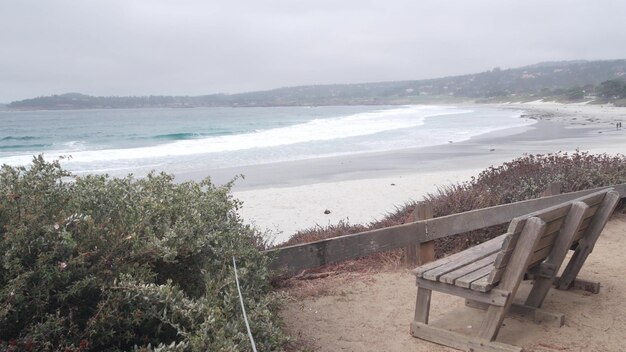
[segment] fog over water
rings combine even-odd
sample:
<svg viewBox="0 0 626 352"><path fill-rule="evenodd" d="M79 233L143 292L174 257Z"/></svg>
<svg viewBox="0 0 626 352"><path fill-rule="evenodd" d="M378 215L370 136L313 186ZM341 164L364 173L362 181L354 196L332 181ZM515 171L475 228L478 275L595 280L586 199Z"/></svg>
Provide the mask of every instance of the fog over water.
<svg viewBox="0 0 626 352"><path fill-rule="evenodd" d="M344 83L420 79L484 71L496 67L508 68L555 60L626 58L626 28L623 24L626 1L538 1L510 2L492 0L464 1L399 1L261 0L255 1L145 0L41 1L0 1L0 103L37 96L73 92L95 95L197 95L224 92L231 93L307 84Z"/></svg>

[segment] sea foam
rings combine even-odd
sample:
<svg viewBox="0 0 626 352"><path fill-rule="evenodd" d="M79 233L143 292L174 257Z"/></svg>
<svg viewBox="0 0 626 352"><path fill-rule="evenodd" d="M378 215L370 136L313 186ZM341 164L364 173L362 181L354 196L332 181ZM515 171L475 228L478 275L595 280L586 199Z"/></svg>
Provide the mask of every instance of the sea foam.
<svg viewBox="0 0 626 352"><path fill-rule="evenodd" d="M98 145L87 135L101 136L102 132L95 129L91 132L87 131L85 140L60 141L44 151L46 159L57 159L63 156L72 156L61 161L69 170L79 173L92 172L97 173L106 172L121 173L150 168L174 171L191 167L222 167L353 154L427 146L462 141L477 135L500 129L527 125L533 122L518 118L520 113L482 109L468 109L445 106L404 106L400 107L362 107L360 112L332 114L339 108L319 107L302 118L286 114L285 118L275 118L271 124L255 114L285 114L286 108L262 108L267 110L235 110L240 114L247 114L244 123L234 124L227 118L206 118L204 128L184 127L185 120L178 117L164 120L163 133L147 134L140 127L119 132L118 140ZM15 149L12 155L4 152L0 156L0 164L27 165L33 157L31 151ZM146 139L150 145L130 146L124 144L130 137ZM195 114L206 113L215 115L217 110L197 110ZM299 110L292 110L296 114L303 113Z"/></svg>
<svg viewBox="0 0 626 352"><path fill-rule="evenodd" d="M147 147L94 150L85 150L84 144L74 141L65 143L67 149L53 150L46 153L47 158L57 158L64 156L71 155L71 161L83 163L88 162L143 159L236 151L250 149L284 146L315 141L324 141L376 134L382 132L419 126L424 124L424 118L442 115L466 113L462 110L432 106L410 106L406 107L353 114L354 115L316 119L303 123L290 126L257 131L250 133L193 139L188 139L194 134L190 133L180 134L186 139ZM31 155L22 155L0 159L0 163L17 164L27 163L30 159Z"/></svg>

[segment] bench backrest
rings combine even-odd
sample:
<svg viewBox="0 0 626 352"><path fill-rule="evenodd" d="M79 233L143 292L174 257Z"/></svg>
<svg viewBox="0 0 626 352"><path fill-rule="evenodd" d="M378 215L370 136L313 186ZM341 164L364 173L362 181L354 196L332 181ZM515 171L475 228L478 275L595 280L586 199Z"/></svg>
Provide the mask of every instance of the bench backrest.
<svg viewBox="0 0 626 352"><path fill-rule="evenodd" d="M619 193L611 188L607 193L603 195L602 192L597 192L584 197L579 198L579 200L587 204L589 207L586 212L581 225L573 240L572 249L575 249L581 239L585 238L594 241L603 229L607 219L613 212L620 198ZM589 237L596 237L592 239Z"/></svg>
<svg viewBox="0 0 626 352"><path fill-rule="evenodd" d="M510 224L501 247L489 276L485 278L484 283L490 286L494 286L499 282L516 247L520 235L529 218L538 218L546 224L539 236L539 238L532 251L526 269L526 271L540 264L551 254L557 238L564 230L569 221L571 224L571 210L574 205L585 210L581 222L570 226L575 226L572 247L576 246L581 239L586 237L588 230L592 230L590 225L598 218L597 214L606 213L607 209L602 210L603 205L612 212L615 206L614 202L603 202L609 194L613 199L617 192L607 189L590 194L570 201L513 219ZM600 219L601 230L609 216Z"/></svg>

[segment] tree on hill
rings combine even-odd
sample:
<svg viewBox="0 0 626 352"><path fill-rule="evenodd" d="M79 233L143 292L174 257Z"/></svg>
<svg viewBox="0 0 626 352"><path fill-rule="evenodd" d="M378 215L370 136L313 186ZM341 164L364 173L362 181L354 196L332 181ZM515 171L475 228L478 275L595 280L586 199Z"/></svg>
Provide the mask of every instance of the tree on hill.
<svg viewBox="0 0 626 352"><path fill-rule="evenodd" d="M626 98L626 82L619 80L608 80L603 82L599 85L598 90L599 96L609 99L619 99Z"/></svg>

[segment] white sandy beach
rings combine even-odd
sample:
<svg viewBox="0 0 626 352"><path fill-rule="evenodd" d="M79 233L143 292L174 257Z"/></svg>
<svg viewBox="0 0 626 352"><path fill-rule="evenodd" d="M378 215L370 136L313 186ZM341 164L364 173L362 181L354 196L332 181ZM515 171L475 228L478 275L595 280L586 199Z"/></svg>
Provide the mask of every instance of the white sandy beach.
<svg viewBox="0 0 626 352"><path fill-rule="evenodd" d="M248 189L235 190L234 195L245 203L240 213L246 221L264 229L270 230L275 242L282 242L301 229L332 224L344 219L352 224L365 223L381 218L388 212L410 200L421 200L426 193L435 191L439 187L468 180L485 168L529 154L582 150L594 153L626 154L626 130L616 130L615 125L618 121L626 122L626 108L619 108L610 106L533 102L520 104L501 104L496 107L522 109L529 116L540 119L537 125L483 135L464 142L425 148L347 157L318 159L297 162L258 166L246 170L247 182L254 183L258 177L258 184Z"/></svg>

